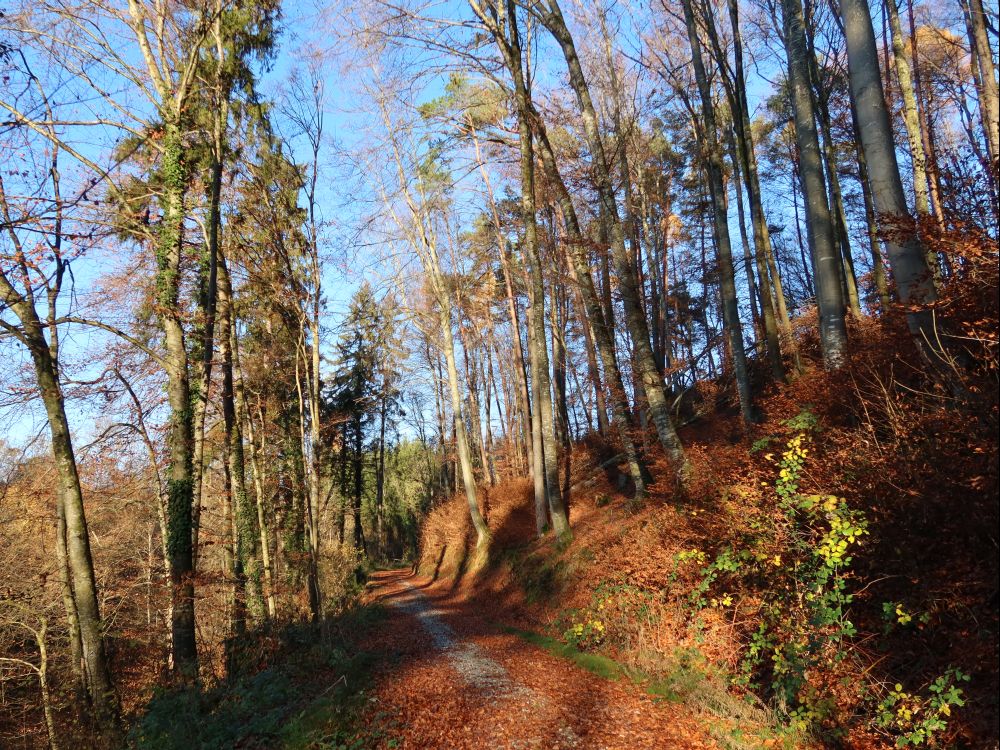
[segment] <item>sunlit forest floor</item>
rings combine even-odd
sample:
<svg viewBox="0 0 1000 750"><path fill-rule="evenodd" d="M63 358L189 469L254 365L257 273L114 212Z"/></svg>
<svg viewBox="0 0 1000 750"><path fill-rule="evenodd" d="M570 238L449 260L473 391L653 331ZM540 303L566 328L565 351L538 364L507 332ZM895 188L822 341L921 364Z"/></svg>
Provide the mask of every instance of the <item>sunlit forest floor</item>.
<svg viewBox="0 0 1000 750"><path fill-rule="evenodd" d="M452 582L415 576L410 570L375 574L369 596L394 611L364 642L367 648L384 656L366 713L366 726L383 726L388 739L384 746L423 748L604 748L626 750L632 748L704 748L716 746L703 722L681 703L658 696L633 683L623 668L611 659L587 655L527 631L515 629L488 614Z"/></svg>

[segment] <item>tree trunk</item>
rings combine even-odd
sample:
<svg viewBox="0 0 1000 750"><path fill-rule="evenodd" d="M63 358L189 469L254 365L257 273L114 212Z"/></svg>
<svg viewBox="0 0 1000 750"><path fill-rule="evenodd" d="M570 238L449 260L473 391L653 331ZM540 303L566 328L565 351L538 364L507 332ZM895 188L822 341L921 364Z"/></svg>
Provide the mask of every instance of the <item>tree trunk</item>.
<svg viewBox="0 0 1000 750"><path fill-rule="evenodd" d="M193 569L192 518L194 484L193 461L193 421L188 356L179 297L184 213L183 202L186 183L186 170L183 160L183 143L179 123L166 122L164 129L161 171L163 175L162 215L158 240L156 281L160 320L164 333L168 401L171 414L167 437L169 464L167 475L167 496L168 546L172 591L172 645L175 675L183 682L194 682L198 676Z"/></svg>
<svg viewBox="0 0 1000 750"><path fill-rule="evenodd" d="M876 214L872 197L866 156L859 129L855 109L852 101L851 108L855 147L859 170L859 178L865 210L866 224L872 259L873 279L882 312L888 311L890 304L889 291L878 234Z"/></svg>
<svg viewBox="0 0 1000 750"><path fill-rule="evenodd" d="M57 496L56 503L57 522L56 559L60 577L60 587L67 624L67 635L70 647L71 668L74 676L74 691L78 705L83 707L89 699L89 695L78 614L72 584L72 574L68 558L68 542L66 526L66 514L61 495Z"/></svg>
<svg viewBox="0 0 1000 750"><path fill-rule="evenodd" d="M900 299L904 305L916 306L931 302L935 299L933 281L908 212L897 163L894 141L878 68L878 56L869 8L863 0L841 0L841 12L847 45L851 95L857 113L858 125L866 157L875 209L884 222L897 223L890 235L883 230L889 260ZM934 345L933 321L928 310L911 308L907 315L909 327L921 348Z"/></svg>
<svg viewBox="0 0 1000 750"><path fill-rule="evenodd" d="M608 386L608 394L611 400L612 418L628 462L630 473L635 485L635 498L638 502L645 498L646 490L645 470L641 463L631 431L631 418L622 375L615 354L613 342L613 330L604 317L601 300L594 285L586 249L588 244L582 233L572 200L559 172L542 121L535 115L534 120L538 131L539 153L547 179L556 191L556 197L568 235L566 242L571 272L582 297L587 320L594 335L596 347L603 366Z"/></svg>
<svg viewBox="0 0 1000 750"><path fill-rule="evenodd" d="M715 109L710 86L705 69L691 0L682 2L696 80L701 98L703 123L696 129L708 178L713 214L724 325L727 334L739 401L744 425L749 425L756 421L752 399L736 291L733 261L726 206L726 190L723 180L723 166L720 146L718 142Z"/></svg>
<svg viewBox="0 0 1000 750"><path fill-rule="evenodd" d="M1000 94L998 90L997 75L987 29L987 17L982 0L968 0L962 3L972 49L973 64L978 67L980 112L987 143L987 150L992 163L991 168L996 171L1000 154Z"/></svg>
<svg viewBox="0 0 1000 750"><path fill-rule="evenodd" d="M258 622L265 617L260 554L260 534L257 509L251 504L246 486L245 454L241 422L238 418L236 388L234 374L236 367L236 338L231 278L223 258L219 260L221 282L218 287L220 302L219 335L223 382L222 387L222 408L226 442L226 455L232 491L231 498L235 528L234 549L234 572L238 618L234 622L236 635L242 635L246 628L245 613Z"/></svg>
<svg viewBox="0 0 1000 750"><path fill-rule="evenodd" d="M546 477L544 469L544 446L541 416L538 412L541 402L538 377L531 376L531 457L536 533L539 537L543 536L549 525L548 504L546 490ZM537 368L537 348L535 344L535 327L529 323L528 330L528 342L529 364L533 374Z"/></svg>
<svg viewBox="0 0 1000 750"><path fill-rule="evenodd" d="M570 529L559 482L559 451L553 407L549 357L546 339L544 302L545 292L538 238L535 195L535 156L530 119L532 108L528 83L522 68L523 64L515 3L505 0L504 5L508 36L503 36L495 25L491 26L496 42L500 47L514 84L519 137L521 192L520 204L524 235L522 250L528 273L529 291L529 340L534 402L533 437L540 437L533 449L536 498L536 527L542 529L539 491L543 490L554 531L559 539L569 539ZM539 475L544 475L544 484Z"/></svg>
<svg viewBox="0 0 1000 750"><path fill-rule="evenodd" d="M910 64L903 41L903 34L896 0L884 0L892 38L893 59L902 100L902 117L907 134L909 151L911 156L912 177L915 200L915 209L917 217L924 217L932 215L927 170L927 162L921 125L921 121ZM940 275L936 255L929 247L926 252L926 261L937 282ZM912 68L916 69L918 61L914 56Z"/></svg>
<svg viewBox="0 0 1000 750"><path fill-rule="evenodd" d="M843 363L847 345L844 298L840 280L841 256L833 241L833 229L823 172L823 166L810 86L805 33L800 0L783 0L784 40L788 61L788 71L805 204L807 230L812 257L820 322L820 338L825 366L836 369Z"/></svg>
<svg viewBox="0 0 1000 750"><path fill-rule="evenodd" d="M610 429L605 395L597 359L596 349L591 320L584 312L585 308L579 286L577 286L577 294L579 298L578 305L581 312L580 318L581 326L583 330L587 361L588 373L595 396L595 406L597 426L597 430L600 435L607 435Z"/></svg>
<svg viewBox="0 0 1000 750"><path fill-rule="evenodd" d="M98 727L104 730L114 730L118 720L118 708L104 647L97 592L82 493L61 387L56 372L56 363L51 360L48 347L38 326L35 331L28 331L32 341L31 349L36 375L49 423L51 444L58 475L57 499L65 525L66 554L78 626L85 683Z"/></svg>
<svg viewBox="0 0 1000 750"><path fill-rule="evenodd" d="M670 407L662 376L657 368L651 346L648 325L640 300L635 273L626 247L597 116L573 39L566 25L560 8L556 0L548 0L543 22L560 46L569 71L569 79L581 111L585 136L591 152L593 170L602 212L608 219L612 251L628 326L636 353L636 362L660 441L667 456L673 464L682 483L686 479L687 468L683 449L670 416Z"/></svg>
<svg viewBox="0 0 1000 750"><path fill-rule="evenodd" d="M525 462L531 463L531 411L527 370L525 360L518 307L514 290L508 243L494 198L488 172L481 157L479 142L474 125L470 119L469 128L473 138L477 157L481 165L481 172L486 188L491 210L497 246L503 277L512 338L514 342L514 363L517 386L517 403L522 416L521 429L521 442Z"/></svg>
<svg viewBox="0 0 1000 750"><path fill-rule="evenodd" d="M258 450L253 417L250 413L243 384L242 368L239 363L239 341L237 337L233 346L233 352L235 367L235 388L237 399L237 418L245 427L255 496L264 580L264 586L268 615L272 619L276 617L277 612L274 567L271 557L271 540L262 473L260 450Z"/></svg>
<svg viewBox="0 0 1000 750"><path fill-rule="evenodd" d="M360 416L353 421L353 454L352 458L353 468L353 533L355 549L364 556L366 547L362 519L363 473L364 446L363 441L363 431Z"/></svg>
<svg viewBox="0 0 1000 750"><path fill-rule="evenodd" d="M47 735L49 750L60 750L55 721L48 678L48 655L46 639L47 631L47 619L43 616L40 621L39 629L34 634L39 654L39 662L37 673Z"/></svg>
<svg viewBox="0 0 1000 750"><path fill-rule="evenodd" d="M804 0L805 14L803 25L806 44L805 58L811 82L811 90L821 138L823 158L829 191L828 200L833 226L835 242L840 251L839 271L843 297L850 311L859 318L862 314L845 211L837 166L827 95L816 58L811 0Z"/></svg>
<svg viewBox="0 0 1000 750"><path fill-rule="evenodd" d="M217 302L219 239L221 224L221 196L225 123L228 117L228 108L223 106L213 119L213 149L210 170L207 253L200 259L198 303L201 316L197 332L201 354L196 379L196 397L193 416L194 434L192 520L192 567L197 570L204 463L205 421L208 407L214 354L214 332Z"/></svg>
<svg viewBox="0 0 1000 750"><path fill-rule="evenodd" d="M439 320L444 340L444 353L446 362L460 472L473 525L477 535L476 549L480 564L484 563L491 535L479 507L471 454L465 429L452 331L451 306L438 268L430 268L430 272L437 299ZM435 255L432 262L436 264L437 260Z"/></svg>
<svg viewBox="0 0 1000 750"><path fill-rule="evenodd" d="M893 60L902 101L902 117L907 134L912 168L916 211L918 215L928 215L930 211L927 176L925 168L926 162L920 128L918 110L911 73L910 62L907 58L896 0L884 0L891 34Z"/></svg>
<svg viewBox="0 0 1000 750"><path fill-rule="evenodd" d="M752 126L749 118L737 1L729 0L728 5L733 37L735 67L732 81L726 73L727 59L718 38L713 12L706 5L706 25L719 70L722 74L733 120L733 126L729 137L736 182L741 234L746 242L741 192L739 186L741 174L746 187L754 239L754 262L756 266L761 319L765 343L765 351L774 379L785 382L786 374L781 355L779 328L786 339L786 346L797 360L796 344L792 335L780 279L776 268L772 269L777 300L772 294L767 267L767 259L771 253L770 235L763 212L752 133ZM748 260L747 272L751 297L754 293L751 265Z"/></svg>
<svg viewBox="0 0 1000 750"><path fill-rule="evenodd" d="M533 140L526 112L527 106L520 103L518 120L521 146L522 216L525 232L525 260L529 270L532 291L529 315L533 336L532 379L538 383L536 413L540 416L546 499L554 531L560 539L568 538L570 532L559 481L559 449L554 418L548 349L546 342L544 301L545 293L538 242L534 190L534 157ZM519 99L526 96L522 86L517 88L522 88L518 93Z"/></svg>

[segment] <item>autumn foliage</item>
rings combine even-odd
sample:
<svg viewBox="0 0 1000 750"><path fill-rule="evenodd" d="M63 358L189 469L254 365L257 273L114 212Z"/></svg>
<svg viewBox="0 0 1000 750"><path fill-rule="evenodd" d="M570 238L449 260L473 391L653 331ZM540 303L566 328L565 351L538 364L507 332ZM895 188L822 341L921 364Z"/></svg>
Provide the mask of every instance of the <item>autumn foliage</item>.
<svg viewBox="0 0 1000 750"><path fill-rule="evenodd" d="M754 696L756 721L813 728L796 742L825 744L837 736L850 747L883 747L903 741L988 748L996 738L997 588L997 270L994 252L978 238L956 233L935 239L957 271L938 302L942 331L960 331L951 371L918 359L900 311L890 311L880 320L852 321L850 361L841 371L827 372L812 364L789 386L770 386L761 401L766 420L744 435L734 409L725 402L680 432L694 471L688 498L659 489L641 509L631 504L615 469L593 470L612 449L592 441L575 446L571 518L575 541L565 550L550 539L534 541L529 482L518 479L490 489L483 506L495 535L490 568L477 575L466 571L471 533L460 497L434 508L424 525L419 568L425 575L450 579L491 618L545 631L581 648L608 654L655 680L677 683L679 673L694 668L726 694ZM804 662L802 681L791 694L781 694L780 655L808 636L794 614L811 591L802 587L803 559L791 570L793 529L782 508L783 457L797 452L800 463L793 495L819 504L809 521L817 546L839 522L848 564L837 569L843 585L841 622L817 633L829 639ZM734 726L752 724L742 707L701 698L702 708ZM770 615L774 621L763 637L754 637ZM753 662L762 648L769 663ZM942 694L956 703L931 702Z"/></svg>

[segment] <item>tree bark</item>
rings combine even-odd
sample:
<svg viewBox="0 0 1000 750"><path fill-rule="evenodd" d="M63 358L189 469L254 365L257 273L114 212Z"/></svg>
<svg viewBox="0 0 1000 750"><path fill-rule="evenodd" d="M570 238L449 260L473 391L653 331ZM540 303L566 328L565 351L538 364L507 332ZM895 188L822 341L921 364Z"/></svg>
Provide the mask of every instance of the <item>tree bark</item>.
<svg viewBox="0 0 1000 750"><path fill-rule="evenodd" d="M858 125L855 109L852 101L851 108L855 147L859 170L859 180L865 209L866 225L872 260L873 280L883 314L889 309L890 301L889 291L878 234L876 214L872 197L866 156Z"/></svg>
<svg viewBox="0 0 1000 750"><path fill-rule="evenodd" d="M833 241L833 228L823 173L823 165L810 85L804 25L800 0L783 0L784 40L788 61L788 71L805 204L807 230L812 257L819 316L819 331L825 366L832 369L840 367L846 354L847 340L844 297L840 279L841 256Z"/></svg>
<svg viewBox="0 0 1000 750"><path fill-rule="evenodd" d="M867 161L874 205L882 221L887 253L900 299L904 305L916 306L932 302L935 298L933 281L908 211L896 158L895 145L878 67L878 55L869 7L864 0L841 0L841 11L847 45L851 95L857 115L860 134ZM921 348L936 345L932 318L928 310L911 308L907 314L909 328ZM895 227L885 225L895 223Z"/></svg>

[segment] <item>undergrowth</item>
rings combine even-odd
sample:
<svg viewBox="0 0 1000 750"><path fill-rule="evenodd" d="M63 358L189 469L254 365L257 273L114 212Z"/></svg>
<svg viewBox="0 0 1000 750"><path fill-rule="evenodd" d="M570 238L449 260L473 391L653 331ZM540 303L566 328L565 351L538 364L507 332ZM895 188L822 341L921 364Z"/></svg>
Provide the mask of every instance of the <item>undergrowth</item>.
<svg viewBox="0 0 1000 750"><path fill-rule="evenodd" d="M369 746L376 739L377 727L358 727L357 717L365 702L368 677L375 656L353 648L353 638L385 616L381 607L356 607L322 624L289 626L280 634L281 645L271 665L255 672L237 675L210 688L192 687L157 692L129 734L129 746L143 750L213 750L226 747L257 748L280 748L284 750L353 750Z"/></svg>

